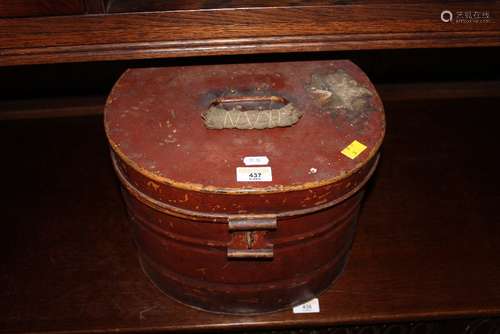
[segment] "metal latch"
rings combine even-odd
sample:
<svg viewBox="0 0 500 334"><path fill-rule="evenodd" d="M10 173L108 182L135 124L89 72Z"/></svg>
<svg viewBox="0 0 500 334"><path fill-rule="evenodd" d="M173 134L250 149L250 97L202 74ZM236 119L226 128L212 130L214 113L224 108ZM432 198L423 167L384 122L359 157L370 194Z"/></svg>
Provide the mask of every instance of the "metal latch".
<svg viewBox="0 0 500 334"><path fill-rule="evenodd" d="M228 258L242 259L247 258L273 258L273 245L267 241L265 237L268 230L275 230L277 227L277 217L267 217L265 218L229 218L228 225L232 238L228 245L227 254Z"/></svg>

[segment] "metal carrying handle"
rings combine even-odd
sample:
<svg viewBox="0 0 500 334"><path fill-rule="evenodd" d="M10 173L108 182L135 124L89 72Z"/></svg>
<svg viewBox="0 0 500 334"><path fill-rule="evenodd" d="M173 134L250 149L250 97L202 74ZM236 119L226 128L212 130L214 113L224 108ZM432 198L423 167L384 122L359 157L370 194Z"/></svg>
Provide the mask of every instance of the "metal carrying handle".
<svg viewBox="0 0 500 334"><path fill-rule="evenodd" d="M227 253L227 257L231 259L272 259L274 255L273 245L265 240L265 235L267 230L275 230L277 227L277 221L276 217L271 217L267 218L262 218L254 219L250 218L238 219L229 219L228 225L229 231L232 235L232 238L228 245Z"/></svg>
<svg viewBox="0 0 500 334"><path fill-rule="evenodd" d="M255 102L259 102L280 103L284 105L289 104L288 100L283 97L279 96L225 96L215 99L211 104L211 106L215 106L226 103L236 103Z"/></svg>
<svg viewBox="0 0 500 334"><path fill-rule="evenodd" d="M274 253L273 248L267 248L263 249L251 249L247 250L241 249L228 249L227 252L227 257L233 259L271 259L274 257Z"/></svg>
<svg viewBox="0 0 500 334"><path fill-rule="evenodd" d="M272 230L277 228L277 220L275 216L270 218L238 218L234 219L230 218L228 223L228 227L230 232L237 231L243 231L266 230Z"/></svg>
<svg viewBox="0 0 500 334"><path fill-rule="evenodd" d="M210 129L262 129L291 126L297 122L302 115L285 97L271 95L273 96L228 96L220 97L212 101L207 111L203 112L201 116L206 127Z"/></svg>

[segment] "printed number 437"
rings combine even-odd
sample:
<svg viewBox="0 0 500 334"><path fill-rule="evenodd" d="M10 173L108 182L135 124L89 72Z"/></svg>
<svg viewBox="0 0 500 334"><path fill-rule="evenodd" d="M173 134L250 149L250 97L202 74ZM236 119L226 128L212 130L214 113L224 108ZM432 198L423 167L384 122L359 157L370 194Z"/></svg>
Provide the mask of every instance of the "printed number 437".
<svg viewBox="0 0 500 334"><path fill-rule="evenodd" d="M252 178L260 178L262 177L262 173L260 172L253 172L249 174L249 177Z"/></svg>

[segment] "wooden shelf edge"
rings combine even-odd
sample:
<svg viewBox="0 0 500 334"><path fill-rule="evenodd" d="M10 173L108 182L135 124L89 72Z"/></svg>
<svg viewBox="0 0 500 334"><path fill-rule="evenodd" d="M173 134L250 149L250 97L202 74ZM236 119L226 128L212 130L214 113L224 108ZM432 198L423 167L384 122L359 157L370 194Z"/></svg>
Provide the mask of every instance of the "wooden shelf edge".
<svg viewBox="0 0 500 334"><path fill-rule="evenodd" d="M252 321L250 317L245 317L246 321L241 321L241 318L235 317L235 323L217 324L218 323L197 325L196 324L181 326L178 325L170 327L164 326L151 326L146 329L142 327L127 327L119 328L120 333L158 333L213 332L228 332L230 333L242 331L266 331L302 329L315 329L348 326L359 326L385 324L384 325L420 322L445 321L463 319L471 319L496 318L500 317L498 310L482 310L473 314L469 312L452 312L399 315L397 317L379 316L376 315L368 319L365 317L337 320L338 319L328 319L314 320L304 317L295 321L289 321L285 323L281 320L266 322ZM117 328L103 328L101 329L81 330L57 332L50 331L46 332L35 332L38 334L103 334L115 332Z"/></svg>
<svg viewBox="0 0 500 334"><path fill-rule="evenodd" d="M125 43L94 45L62 46L35 48L17 48L0 50L0 66L55 63L141 59L170 58L202 56L239 55L274 53L343 51L358 50L395 49L482 47L500 47L500 30L484 32L452 32L440 33L430 32L414 33L358 34L273 37L241 38L171 41L140 43Z"/></svg>
<svg viewBox="0 0 500 334"><path fill-rule="evenodd" d="M299 6L244 8L209 10L178 10L151 12L8 19L0 19L0 66L27 64L156 58L240 54L361 50L378 49L476 47L500 46L500 9L490 1L466 2L461 1L445 4L421 1L408 4L389 4L377 3L355 4L337 4L326 6ZM439 16L445 10L456 13L468 11L486 14L486 19L475 22L444 22Z"/></svg>

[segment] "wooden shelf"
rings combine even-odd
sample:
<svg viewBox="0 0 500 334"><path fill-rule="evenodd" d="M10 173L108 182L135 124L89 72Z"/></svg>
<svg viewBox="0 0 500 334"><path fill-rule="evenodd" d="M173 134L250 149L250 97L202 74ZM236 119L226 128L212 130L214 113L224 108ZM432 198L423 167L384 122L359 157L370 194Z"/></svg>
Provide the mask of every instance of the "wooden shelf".
<svg viewBox="0 0 500 334"><path fill-rule="evenodd" d="M0 333L84 333L173 331L188 330L205 331L294 328L440 319L500 316L500 210L500 180L498 176L497 129L500 119L498 98L386 102L388 129L380 165L366 196L351 256L343 274L333 286L320 296L321 314L295 315L288 311L253 317L215 315L191 309L173 301L159 292L148 280L140 269L116 178L112 170L100 116L28 120L2 121L0 135L2 187L2 212L0 296Z"/></svg>
<svg viewBox="0 0 500 334"><path fill-rule="evenodd" d="M0 65L6 65L85 61L240 54L412 48L434 48L500 46L500 9L495 1L460 1L446 2L429 0L392 2L377 0L339 1L276 1L272 6L270 1L228 1L221 7L216 1L204 2L194 0L186 3L178 2L146 1L138 6L136 1L120 1L100 2L102 11L98 14L16 18L0 18ZM447 9L456 18L451 22L442 22L441 13ZM475 16L471 19L466 18L466 12Z"/></svg>

